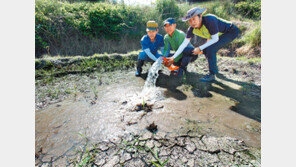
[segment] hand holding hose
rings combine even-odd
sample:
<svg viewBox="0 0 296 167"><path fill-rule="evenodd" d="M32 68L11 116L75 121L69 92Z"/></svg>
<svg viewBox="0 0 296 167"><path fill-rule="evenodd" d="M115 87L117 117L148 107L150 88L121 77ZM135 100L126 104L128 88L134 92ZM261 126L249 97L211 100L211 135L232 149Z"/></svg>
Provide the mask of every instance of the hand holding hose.
<svg viewBox="0 0 296 167"><path fill-rule="evenodd" d="M199 47L196 47L192 52L194 55L201 54L204 52L202 51L201 51Z"/></svg>

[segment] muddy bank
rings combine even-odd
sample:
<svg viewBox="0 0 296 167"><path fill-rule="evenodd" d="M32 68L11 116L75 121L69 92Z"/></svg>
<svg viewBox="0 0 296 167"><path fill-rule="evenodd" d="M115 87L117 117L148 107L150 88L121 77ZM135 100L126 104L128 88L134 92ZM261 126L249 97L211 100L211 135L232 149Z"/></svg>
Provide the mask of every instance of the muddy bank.
<svg viewBox="0 0 296 167"><path fill-rule="evenodd" d="M210 84L205 84L197 81L206 74L207 64L204 58L200 59L188 67L188 72L185 78L179 79L169 75L168 69L162 69L156 84L157 91L153 100L149 97L142 99L140 95L144 85L146 74L141 78L134 77L134 70L128 70L100 73L94 73L74 75L68 75L50 80L36 80L35 146L36 154L36 166L51 165L55 166L68 164L83 163L84 160L90 164L101 166L111 163L118 166L122 163L128 166L147 164L152 164L149 158L156 159L151 152L145 150L146 146L160 150L171 150L166 155L162 155L161 163L168 159L166 165L171 166L181 166L185 164L199 166L213 165L224 166L238 164L247 164L251 166L260 166L261 126L260 64L244 62L240 60L219 58L220 75L218 75L217 82ZM170 146L152 137L138 145L139 149L144 147L145 152L139 153L129 152L131 158L123 152L116 153L123 149L115 145L120 145L124 147L133 140L137 141L137 137L153 135L146 128L153 123L157 126L156 136L160 135L163 141L169 140ZM147 112L143 110L135 111L136 104L143 103L152 105L152 111ZM179 163L177 155L181 151L185 158ZM85 160L84 154L91 157ZM150 67L146 65L144 72ZM204 146L198 145L203 141Z"/></svg>

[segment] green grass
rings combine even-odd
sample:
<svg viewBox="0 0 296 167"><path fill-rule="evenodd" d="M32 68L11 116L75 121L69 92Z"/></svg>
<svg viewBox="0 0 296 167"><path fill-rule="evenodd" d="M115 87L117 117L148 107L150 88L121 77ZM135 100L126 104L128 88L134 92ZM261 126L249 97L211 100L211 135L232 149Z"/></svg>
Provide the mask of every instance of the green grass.
<svg viewBox="0 0 296 167"><path fill-rule="evenodd" d="M234 59L238 60L245 61L249 63L249 64L254 63L261 63L261 57L255 57L249 58L241 56L242 57L237 57Z"/></svg>
<svg viewBox="0 0 296 167"><path fill-rule="evenodd" d="M83 55L90 56L96 53L102 53L106 52L111 53L117 52L124 53L141 48L140 41L141 37L146 34L145 29L146 22L149 20L154 20L160 24L160 34L166 34L161 24L166 17L175 17L177 24L177 28L186 32L188 25L179 19L186 14L187 10L197 6L206 7L208 12L227 20L236 20L250 22L257 22L261 18L257 19L258 11L257 6L262 2L257 0L255 6L250 0L242 5L238 6L233 3L233 0L200 2L191 4L187 3L180 3L174 0L158 0L155 7L147 6L127 6L120 3L117 4L104 2L70 1L72 2L56 0L37 0L35 3L35 34L36 54L38 57L44 54L53 55L68 56ZM255 31L247 35L245 39L245 43L250 43L254 46L258 46L258 37L261 32L260 27ZM249 13L244 11L254 11L251 15L257 15L255 19L251 17L247 17ZM250 31L246 27L242 27L241 31Z"/></svg>
<svg viewBox="0 0 296 167"><path fill-rule="evenodd" d="M133 52L126 54L115 54L108 56L104 54L96 54L90 57L83 57L79 56L73 57L59 57L35 59L35 79L43 79L47 82L53 81L53 77L57 77L65 75L70 73L74 74L91 73L96 71L101 72L119 70L126 70L134 67L138 56L138 52Z"/></svg>

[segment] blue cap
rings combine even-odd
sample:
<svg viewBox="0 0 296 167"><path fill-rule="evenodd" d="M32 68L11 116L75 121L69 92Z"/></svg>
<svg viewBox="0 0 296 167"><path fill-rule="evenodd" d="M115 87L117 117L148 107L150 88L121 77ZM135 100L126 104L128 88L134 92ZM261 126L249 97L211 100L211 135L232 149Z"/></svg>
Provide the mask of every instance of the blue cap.
<svg viewBox="0 0 296 167"><path fill-rule="evenodd" d="M173 18L169 18L167 19L163 22L163 26L167 25L165 24L171 24L169 25L175 24L175 20Z"/></svg>

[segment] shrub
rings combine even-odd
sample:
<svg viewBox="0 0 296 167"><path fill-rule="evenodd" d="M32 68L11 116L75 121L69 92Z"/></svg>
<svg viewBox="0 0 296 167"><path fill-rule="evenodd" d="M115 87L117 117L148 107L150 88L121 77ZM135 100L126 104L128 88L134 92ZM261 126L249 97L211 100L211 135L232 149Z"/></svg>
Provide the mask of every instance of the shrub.
<svg viewBox="0 0 296 167"><path fill-rule="evenodd" d="M180 11L178 6L175 0L157 0L156 3L156 8L158 12L162 19L165 19L170 17L174 18L178 18L180 15Z"/></svg>
<svg viewBox="0 0 296 167"><path fill-rule="evenodd" d="M236 4L235 3L235 8L238 13L246 17L256 19L261 19L261 0L249 0L245 1L241 1Z"/></svg>
<svg viewBox="0 0 296 167"><path fill-rule="evenodd" d="M255 27L252 31L248 32L245 36L246 43L251 44L252 47L256 47L261 46L261 21L259 21L255 26Z"/></svg>
<svg viewBox="0 0 296 167"><path fill-rule="evenodd" d="M89 2L82 0L35 0L35 52L37 57L46 52L49 54L58 55L92 55L96 53L113 52L125 53L136 48L140 49L140 40L143 35L146 34L145 29L147 20L154 20L159 23L160 30L160 34L165 34L162 24L163 20L169 17L175 18L177 23L177 28L186 32L188 25L179 19L186 14L187 10L197 6L205 7L208 9L207 13L212 13L224 19L229 20L242 17L236 13L239 12L244 13L243 7L235 6L232 0L203 2L196 4L182 3L178 3L174 0L157 0L155 6L148 7L146 6L127 6L122 3L115 4L113 0L104 0L112 3L100 2ZM249 4L260 2L260 0L247 0ZM256 39L250 37L250 41L256 42L251 39ZM261 33L259 29L255 34ZM244 3L241 0L238 4Z"/></svg>

